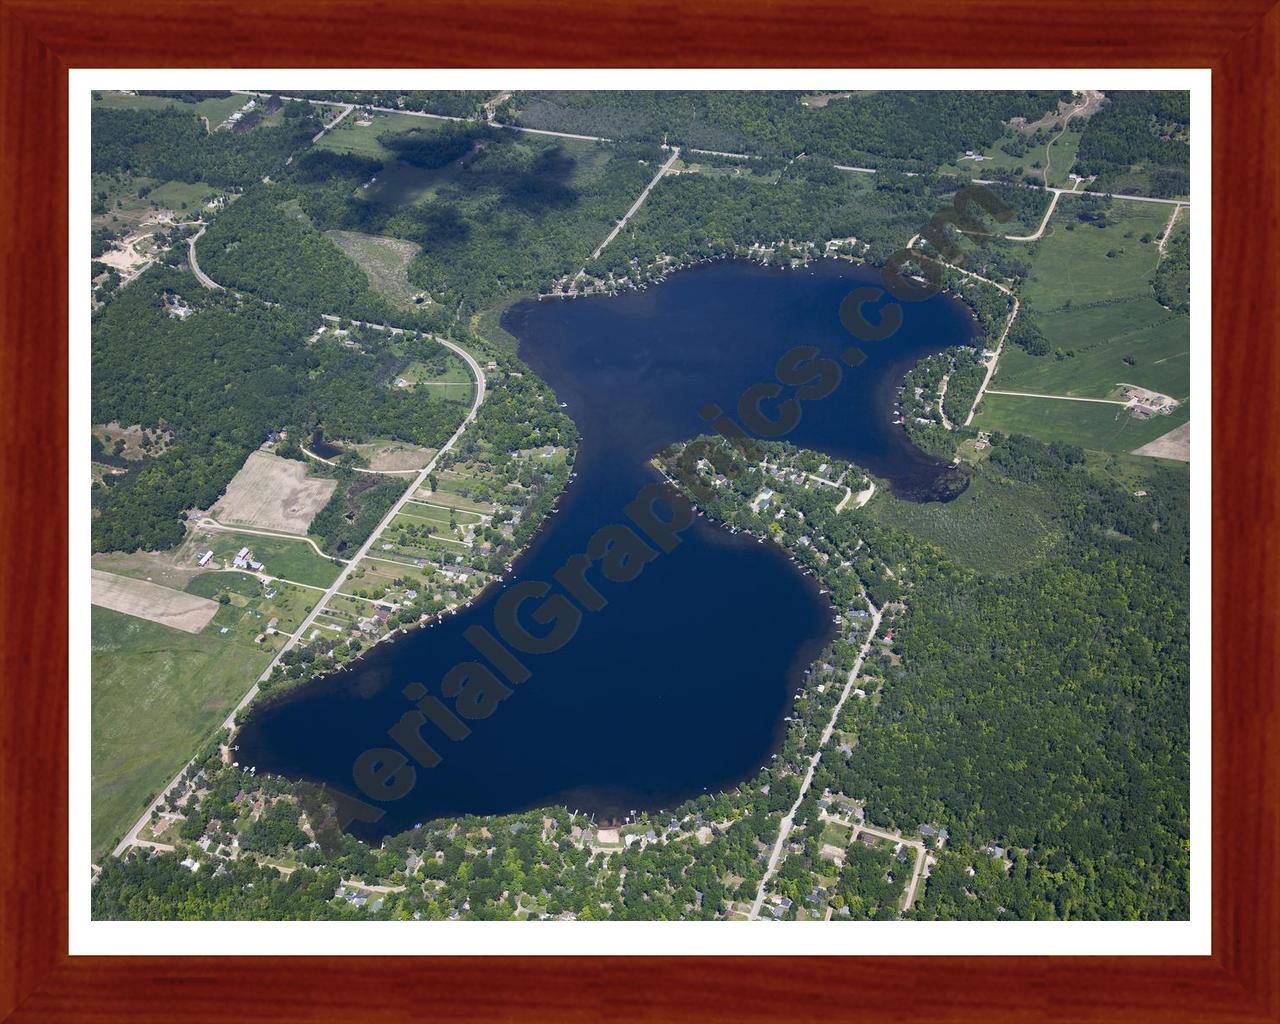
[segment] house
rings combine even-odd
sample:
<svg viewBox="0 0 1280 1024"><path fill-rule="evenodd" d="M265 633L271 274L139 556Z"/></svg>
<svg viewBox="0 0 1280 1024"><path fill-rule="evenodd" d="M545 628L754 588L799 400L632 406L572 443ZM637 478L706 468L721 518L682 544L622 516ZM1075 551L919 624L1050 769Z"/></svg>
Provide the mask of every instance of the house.
<svg viewBox="0 0 1280 1024"><path fill-rule="evenodd" d="M268 587L264 593L264 597L269 600L275 597L278 591L273 587Z"/></svg>
<svg viewBox="0 0 1280 1024"><path fill-rule="evenodd" d="M775 493L769 488L763 488L755 497L751 503L751 509L754 513L758 513L767 505Z"/></svg>
<svg viewBox="0 0 1280 1024"><path fill-rule="evenodd" d="M200 863L189 857L180 862L182 866L194 873L199 870Z"/></svg>

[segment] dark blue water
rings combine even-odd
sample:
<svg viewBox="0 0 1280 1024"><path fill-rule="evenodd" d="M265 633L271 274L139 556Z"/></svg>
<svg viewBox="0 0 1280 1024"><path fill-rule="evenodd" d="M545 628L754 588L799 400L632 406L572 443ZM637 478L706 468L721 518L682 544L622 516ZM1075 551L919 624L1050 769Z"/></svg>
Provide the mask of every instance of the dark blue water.
<svg viewBox="0 0 1280 1024"><path fill-rule="evenodd" d="M239 735L240 762L263 771L320 781L378 807L379 821L352 823L353 833L374 840L433 818L460 813L504 813L557 802L612 818L636 809L668 808L693 795L730 786L760 769L781 741L784 718L807 667L832 636L832 608L780 550L697 518L672 552L659 554L633 581L609 583L596 568L588 575L608 605L586 614L571 641L554 653L520 656L532 675L457 742L428 722L421 733L443 760L433 767L410 768L414 784L394 800L372 800L352 776L355 760L371 748L396 749L387 732L414 706L401 690L415 681L439 696L444 673L478 655L461 634L477 622L493 630L495 600L519 581L546 581L604 525L629 522L622 510L657 475L646 462L660 447L710 431L698 412L712 402L732 413L748 386L774 380L778 357L796 345L812 345L836 359L854 340L840 324L839 306L852 287L876 281L870 270L830 261L802 271L778 271L742 263L721 263L680 272L658 287L617 297L521 304L503 322L521 341L520 356L556 390L583 433L575 478L529 551L517 561L511 578L463 613L376 649L355 666L294 690L255 711ZM934 496L949 467L915 449L892 419L896 387L905 369L925 355L972 337L972 316L950 298L905 306L905 325L889 340L861 345L867 356L828 398L804 402L802 420L784 440L856 461L916 501Z"/></svg>

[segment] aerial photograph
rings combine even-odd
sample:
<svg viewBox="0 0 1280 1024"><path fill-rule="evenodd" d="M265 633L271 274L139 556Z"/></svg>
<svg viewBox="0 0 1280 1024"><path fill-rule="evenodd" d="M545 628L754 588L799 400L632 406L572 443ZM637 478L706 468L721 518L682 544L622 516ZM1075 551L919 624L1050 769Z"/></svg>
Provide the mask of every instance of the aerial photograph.
<svg viewBox="0 0 1280 1024"><path fill-rule="evenodd" d="M91 190L91 295L72 299L91 323L90 423L91 565L74 558L91 594L89 798L90 904L93 921L1189 921L1191 913L1191 100L1186 90L250 90L92 91L89 169L72 187Z"/></svg>

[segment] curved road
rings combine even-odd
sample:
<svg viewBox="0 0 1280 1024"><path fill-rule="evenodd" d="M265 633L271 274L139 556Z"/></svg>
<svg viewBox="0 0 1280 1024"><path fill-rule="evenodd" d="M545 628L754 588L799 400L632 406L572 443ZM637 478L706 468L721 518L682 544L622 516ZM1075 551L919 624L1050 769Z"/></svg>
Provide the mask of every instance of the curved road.
<svg viewBox="0 0 1280 1024"><path fill-rule="evenodd" d="M195 244L206 231L208 225L204 225L198 232L187 239L189 252L189 264L194 275L205 288L211 290L226 290L221 286L200 269L197 258Z"/></svg>
<svg viewBox="0 0 1280 1024"><path fill-rule="evenodd" d="M433 471L439 459L455 446L468 426L474 421L485 396L487 380L482 367L469 352L452 342L437 336L437 341L463 359L476 377L476 390L471 408L459 427L425 467L416 475L405 491L370 534L353 558L342 569L333 583L315 603L309 613L223 722L223 727L233 727L236 715L257 696L261 682L267 679L283 655L295 646L312 626L316 617L347 579L355 565L365 556L376 539ZM137 844L137 836L150 820L151 813L162 805L168 794L180 781L192 762L188 762L163 788L113 850L113 856L119 857L131 846ZM194 242L204 230L188 240L193 272L208 289L222 288L200 271L196 262Z"/></svg>

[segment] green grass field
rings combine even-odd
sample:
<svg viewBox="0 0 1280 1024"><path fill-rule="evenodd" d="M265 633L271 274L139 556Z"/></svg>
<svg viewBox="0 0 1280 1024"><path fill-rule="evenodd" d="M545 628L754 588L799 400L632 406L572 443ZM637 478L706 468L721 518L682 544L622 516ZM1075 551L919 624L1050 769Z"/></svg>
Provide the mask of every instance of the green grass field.
<svg viewBox="0 0 1280 1024"><path fill-rule="evenodd" d="M1037 318L1042 330L1055 347L1074 354L1068 357L1032 356L1016 346L1006 346L992 384L993 388L1098 398L1114 397L1119 383L1135 384L1184 400L1190 398L1189 322L1186 316L1169 312L1150 297L1144 296L1105 306L1054 311Z"/></svg>
<svg viewBox="0 0 1280 1024"><path fill-rule="evenodd" d="M217 560L229 562L241 547L249 546L255 559L264 565L264 573L300 583L323 588L329 586L339 573L340 567L328 559L320 557L307 542L252 534L218 531L210 534L208 546L213 548Z"/></svg>
<svg viewBox="0 0 1280 1024"><path fill-rule="evenodd" d="M171 107L187 110L207 118L211 129L215 128L231 114L247 102L248 97L233 94L227 97L206 99L193 104L166 97L125 95L118 92L105 91L94 94L93 104L100 107L130 109L159 109Z"/></svg>
<svg viewBox="0 0 1280 1024"><path fill-rule="evenodd" d="M394 161L394 154L381 145L377 136L390 132L406 132L412 130L430 132L450 122L432 118L400 113L375 113L369 125L357 125L356 114L352 112L337 127L328 132L316 143L316 147L339 153L347 153L387 161Z"/></svg>
<svg viewBox="0 0 1280 1024"><path fill-rule="evenodd" d="M1022 296L1037 312L1062 308L1068 301L1089 303L1150 293L1150 280L1159 256L1154 238L1163 230L1172 209L1161 204L1115 201L1106 226L1101 228L1077 220L1073 207L1081 200L1064 194L1058 204L1045 237L1032 249L1033 269L1022 289ZM1144 244L1140 239L1148 233L1153 240Z"/></svg>
<svg viewBox="0 0 1280 1024"><path fill-rule="evenodd" d="M202 573L191 580L185 588L188 593L216 599L221 593L227 593L231 602L219 609L205 632L213 632L241 642L250 642L265 630L272 619L277 619L276 628L282 632L291 632L299 626L312 605L322 596L320 591L276 581L265 586L254 577L237 569ZM280 646L280 641L267 638L264 649L273 651ZM267 590L275 591L272 598L265 597Z"/></svg>
<svg viewBox="0 0 1280 1024"><path fill-rule="evenodd" d="M147 198L162 207L177 211L200 210L214 196L223 194L221 190L204 182L188 183L176 181L170 181L151 190Z"/></svg>
<svg viewBox="0 0 1280 1024"><path fill-rule="evenodd" d="M443 372L434 372L421 362L413 362L403 370L400 375L403 379L415 385L426 384L433 386L447 385L458 388L452 391L445 391L441 393L457 397L464 397L468 395L473 384L473 379L464 362L460 358L449 354Z"/></svg>
<svg viewBox="0 0 1280 1024"><path fill-rule="evenodd" d="M1036 322L1050 346L1050 354L1033 356L1015 345L1006 346L991 387L997 390L1099 398L1117 398L1120 383L1136 385L1167 394L1185 403L1173 416L1140 422L1114 406L988 394L974 423L977 428L1027 434L1045 440L1063 440L1096 450L1129 451L1186 421L1191 393L1189 316L1164 309L1154 298L1151 282L1159 257L1156 242L1172 211L1169 205L1114 201L1103 229L1076 219L1080 198L1062 197L1043 241L1028 248L1033 267L1021 291L1025 314Z"/></svg>
<svg viewBox="0 0 1280 1024"><path fill-rule="evenodd" d="M150 796L159 791L214 730L270 660L268 655L255 645L229 641L210 626L205 633L193 635L95 606L92 610L92 796L91 829L94 858L104 854L140 814Z"/></svg>
<svg viewBox="0 0 1280 1024"><path fill-rule="evenodd" d="M1183 404L1169 416L1157 416L1147 420L1135 420L1121 406L1095 403L989 394L983 398L982 409L972 425L979 429L1021 434L1047 441L1061 441L1100 451L1127 452L1155 439L1187 420L1190 414L1190 404Z"/></svg>
<svg viewBox="0 0 1280 1024"><path fill-rule="evenodd" d="M1031 485L1009 480L979 464L966 491L950 503L918 503L896 499L883 484L861 513L884 525L895 527L939 548L957 562L974 570L1004 574L1016 572L1048 554L1063 532L1057 520L1057 505L1054 497Z"/></svg>

